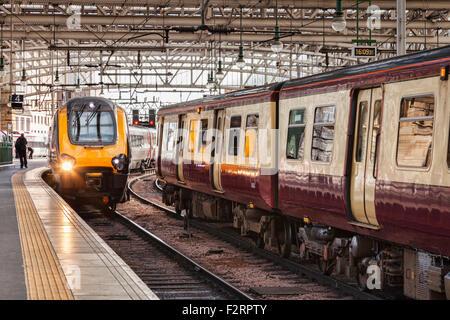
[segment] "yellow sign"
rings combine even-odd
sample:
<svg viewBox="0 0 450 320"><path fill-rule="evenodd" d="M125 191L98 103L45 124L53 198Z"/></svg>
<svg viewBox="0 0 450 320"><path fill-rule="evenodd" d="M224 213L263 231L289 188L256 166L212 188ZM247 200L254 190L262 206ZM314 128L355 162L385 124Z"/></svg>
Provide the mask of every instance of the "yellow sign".
<svg viewBox="0 0 450 320"><path fill-rule="evenodd" d="M368 46L356 46L352 48L352 56L355 57L376 57L377 53L377 49L376 47Z"/></svg>

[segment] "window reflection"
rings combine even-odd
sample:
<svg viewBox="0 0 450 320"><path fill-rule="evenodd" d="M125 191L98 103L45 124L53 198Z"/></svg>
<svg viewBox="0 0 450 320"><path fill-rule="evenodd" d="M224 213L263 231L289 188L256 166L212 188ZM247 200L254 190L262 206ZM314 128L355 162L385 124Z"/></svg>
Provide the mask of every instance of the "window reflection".
<svg viewBox="0 0 450 320"><path fill-rule="evenodd" d="M312 161L330 162L332 157L333 142L334 136L335 106L328 106L326 107L317 107L315 111L312 145L311 156Z"/></svg>
<svg viewBox="0 0 450 320"><path fill-rule="evenodd" d="M302 160L304 153L304 146L305 124L305 109L300 109L298 110L291 110L289 116L288 135L287 139L286 156L289 159L295 159Z"/></svg>
<svg viewBox="0 0 450 320"><path fill-rule="evenodd" d="M397 163L399 166L418 167L428 167L431 161L432 139L434 115L434 95L425 95L421 96L403 98L401 104L401 108L399 124L398 145L397 150Z"/></svg>
<svg viewBox="0 0 450 320"><path fill-rule="evenodd" d="M230 122L230 133L229 137L228 154L233 156L237 156L238 155L239 145L240 132L241 122L241 116L232 116Z"/></svg>
<svg viewBox="0 0 450 320"><path fill-rule="evenodd" d="M245 149L244 156L248 158L255 158L257 154L257 137L258 131L259 115L257 114L252 114L247 116L245 136Z"/></svg>
<svg viewBox="0 0 450 320"><path fill-rule="evenodd" d="M71 130L70 131L72 141L77 142L95 143L99 142L108 143L114 142L114 136L115 138L114 129L115 130L112 112L106 111L98 111L94 112L88 111L73 111L70 115Z"/></svg>

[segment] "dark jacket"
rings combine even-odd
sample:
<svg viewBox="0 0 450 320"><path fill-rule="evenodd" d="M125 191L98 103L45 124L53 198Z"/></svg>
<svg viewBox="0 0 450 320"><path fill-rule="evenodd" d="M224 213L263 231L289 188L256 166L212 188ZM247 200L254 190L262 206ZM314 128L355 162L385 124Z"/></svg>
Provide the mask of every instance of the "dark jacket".
<svg viewBox="0 0 450 320"><path fill-rule="evenodd" d="M26 138L22 137L19 137L16 142L15 145L16 151L19 152L25 153L27 149L26 144L27 146L27 142Z"/></svg>

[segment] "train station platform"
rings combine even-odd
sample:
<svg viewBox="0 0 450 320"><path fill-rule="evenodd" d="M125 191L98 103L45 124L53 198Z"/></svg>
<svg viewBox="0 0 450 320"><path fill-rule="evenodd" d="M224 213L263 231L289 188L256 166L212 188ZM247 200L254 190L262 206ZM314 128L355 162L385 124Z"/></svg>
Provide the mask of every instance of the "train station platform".
<svg viewBox="0 0 450 320"><path fill-rule="evenodd" d="M20 170L15 165L0 170L0 270L0 299L59 300L154 300L159 299L117 254L92 230L62 198L42 180L41 175L47 169L44 162L30 162L28 170Z"/></svg>

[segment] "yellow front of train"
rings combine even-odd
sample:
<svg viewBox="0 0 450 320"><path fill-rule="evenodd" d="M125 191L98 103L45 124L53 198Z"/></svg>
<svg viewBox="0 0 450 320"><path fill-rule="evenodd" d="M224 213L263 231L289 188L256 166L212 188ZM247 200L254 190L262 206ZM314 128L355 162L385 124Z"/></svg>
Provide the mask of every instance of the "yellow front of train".
<svg viewBox="0 0 450 320"><path fill-rule="evenodd" d="M116 203L124 199L129 167L128 125L125 111L107 99L96 97L81 97L69 100L66 105L58 109L53 120L50 141L50 162L57 187L59 192L67 196L99 199L106 205L115 208Z"/></svg>

